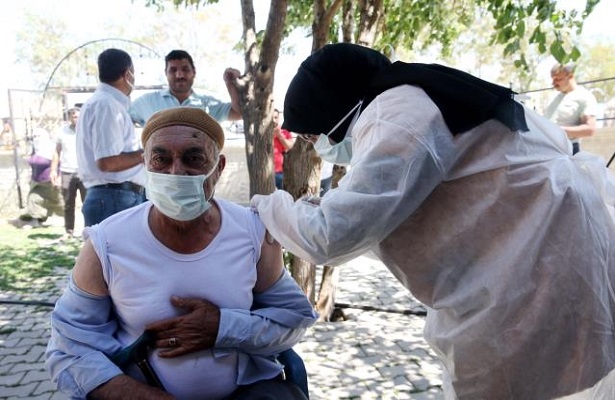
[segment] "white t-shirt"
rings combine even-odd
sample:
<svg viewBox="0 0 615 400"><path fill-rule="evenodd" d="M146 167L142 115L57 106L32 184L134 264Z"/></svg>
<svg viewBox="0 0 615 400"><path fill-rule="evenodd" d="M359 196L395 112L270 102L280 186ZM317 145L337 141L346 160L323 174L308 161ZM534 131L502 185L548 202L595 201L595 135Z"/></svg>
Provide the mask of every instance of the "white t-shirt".
<svg viewBox="0 0 615 400"><path fill-rule="evenodd" d="M60 171L67 173L75 173L78 171L78 167L76 143L76 132L68 125L64 125L58 133L57 142L61 147L60 160Z"/></svg>
<svg viewBox="0 0 615 400"><path fill-rule="evenodd" d="M220 230L214 239L203 250L190 254L176 253L162 244L151 231L148 224L148 216L152 204L147 202L123 211L86 230L86 234L91 240L102 263L103 275L113 302L118 321L117 338L125 346L131 344L140 336L148 323L178 316L185 312L171 305L169 300L172 295L207 299L221 308L249 311L253 303L252 291L257 278L256 265L259 259L265 230L257 215L248 209L223 200L217 200L222 217ZM167 391L180 399L212 399L226 397L237 388L237 375L245 366L238 363L238 349L229 348L215 354L213 349L206 349L175 358L160 358L155 353L150 355L149 360ZM137 372L133 377L140 378Z"/></svg>
<svg viewBox="0 0 615 400"><path fill-rule="evenodd" d="M549 119L553 122L561 126L576 126L581 125L583 116L597 116L597 101L591 92L579 85L575 89L567 93L558 93L548 106L544 113L545 117ZM571 139L572 142L579 142L579 138Z"/></svg>

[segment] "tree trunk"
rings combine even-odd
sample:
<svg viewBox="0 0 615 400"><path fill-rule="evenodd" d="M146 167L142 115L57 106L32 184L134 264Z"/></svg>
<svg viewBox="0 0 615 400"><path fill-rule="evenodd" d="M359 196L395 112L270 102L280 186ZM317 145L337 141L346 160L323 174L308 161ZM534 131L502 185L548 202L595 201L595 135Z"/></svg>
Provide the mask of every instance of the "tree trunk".
<svg viewBox="0 0 615 400"><path fill-rule="evenodd" d="M316 269L314 264L309 263L309 262L298 257L293 257L290 268L291 274L297 283L302 289L308 298L311 304L315 304L315 285Z"/></svg>
<svg viewBox="0 0 615 400"><path fill-rule="evenodd" d="M319 193L320 183L320 169L321 161L313 149L311 144L299 138L285 156L284 167L284 189L292 195L295 200L307 195L314 195ZM327 9L325 0L314 0L313 40L312 51L319 49L326 43L328 30L334 15L342 4L342 0L335 0L331 6ZM315 265L293 256L291 266L291 274L314 305L315 299ZM307 132L295 132L299 133L309 133Z"/></svg>
<svg viewBox="0 0 615 400"><path fill-rule="evenodd" d="M354 0L344 0L344 3L342 7L342 39L344 43L353 42L354 24Z"/></svg>
<svg viewBox="0 0 615 400"><path fill-rule="evenodd" d="M378 23L384 13L383 0L359 0L359 11L360 19L358 25L356 43L364 46L371 47L373 46L377 33Z"/></svg>
<svg viewBox="0 0 615 400"><path fill-rule="evenodd" d="M321 161L314 150L312 144L302 139L297 139L294 145L285 155L283 181L284 190L290 193L294 199L298 199L307 195L313 195L318 194L320 178L320 167ZM313 305L315 300L315 265L293 255L290 268L291 274Z"/></svg>
<svg viewBox="0 0 615 400"><path fill-rule="evenodd" d="M324 321L324 322L345 320L346 318L342 309L335 308L335 301L337 286L339 281L340 273L340 269L330 266L324 266L322 276L317 303L315 308L319 314L319 321ZM346 169L344 166L334 165L333 170L331 189L336 188L340 179L346 174Z"/></svg>
<svg viewBox="0 0 615 400"><path fill-rule="evenodd" d="M242 0L241 4L245 58L245 74L238 83L241 99L242 114L244 123L245 149L250 185L249 194L250 198L255 194L270 194L275 188L274 182L273 155L273 89L275 69L278 59L287 13L288 0L272 0L264 36L261 46L257 42L254 9L252 0Z"/></svg>

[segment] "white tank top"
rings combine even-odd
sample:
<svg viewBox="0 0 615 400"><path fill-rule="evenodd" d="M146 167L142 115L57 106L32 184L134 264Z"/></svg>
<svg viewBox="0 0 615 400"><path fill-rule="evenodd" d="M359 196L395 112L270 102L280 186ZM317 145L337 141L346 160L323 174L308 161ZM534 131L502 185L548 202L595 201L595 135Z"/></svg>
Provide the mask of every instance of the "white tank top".
<svg viewBox="0 0 615 400"><path fill-rule="evenodd" d="M135 341L142 333L146 324L180 315L183 311L174 308L170 302L171 295L205 298L221 308L249 310L252 304L252 290L256 281L256 264L260 256L260 251L265 229L257 216L247 208L221 200L216 200L221 214L221 229L206 249L193 254L179 254L167 248L154 237L148 226L148 214L152 204L148 202L121 212L95 226L88 228L88 233L103 265L103 273L119 321L118 338L126 346ZM231 349L225 356L215 356L208 350L170 359L159 358L155 353L150 354L150 362L168 392L180 399L213 399L225 397L237 388L237 352Z"/></svg>

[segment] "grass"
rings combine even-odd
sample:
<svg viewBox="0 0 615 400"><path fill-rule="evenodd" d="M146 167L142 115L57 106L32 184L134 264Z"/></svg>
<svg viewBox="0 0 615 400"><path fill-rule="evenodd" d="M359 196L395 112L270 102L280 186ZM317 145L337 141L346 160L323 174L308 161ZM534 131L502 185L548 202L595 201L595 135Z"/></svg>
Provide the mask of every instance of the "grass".
<svg viewBox="0 0 615 400"><path fill-rule="evenodd" d="M11 291L19 293L28 293L34 282L53 273L56 267L72 268L81 245L81 240L61 240L64 228L56 226L49 226L28 230L18 229L9 224L0 224L0 291Z"/></svg>

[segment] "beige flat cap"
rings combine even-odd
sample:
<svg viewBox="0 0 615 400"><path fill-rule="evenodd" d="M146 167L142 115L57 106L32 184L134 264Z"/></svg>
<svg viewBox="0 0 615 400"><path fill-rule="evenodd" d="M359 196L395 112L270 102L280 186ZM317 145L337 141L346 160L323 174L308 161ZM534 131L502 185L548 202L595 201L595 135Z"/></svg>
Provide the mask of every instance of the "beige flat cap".
<svg viewBox="0 0 615 400"><path fill-rule="evenodd" d="M155 113L146 123L142 131L142 144L145 145L151 135L158 130L165 127L174 126L186 126L191 127L203 132L212 138L218 144L220 151L224 145L224 132L218 122L201 109L192 107L174 107L168 109L162 110Z"/></svg>

